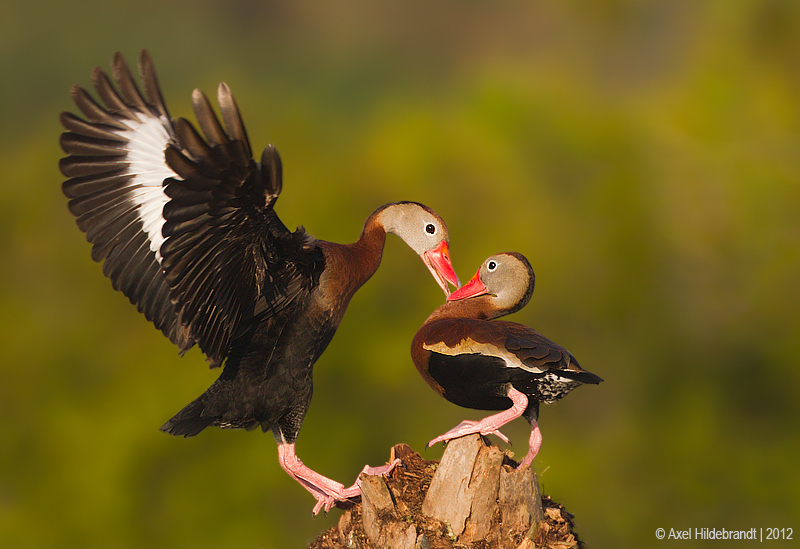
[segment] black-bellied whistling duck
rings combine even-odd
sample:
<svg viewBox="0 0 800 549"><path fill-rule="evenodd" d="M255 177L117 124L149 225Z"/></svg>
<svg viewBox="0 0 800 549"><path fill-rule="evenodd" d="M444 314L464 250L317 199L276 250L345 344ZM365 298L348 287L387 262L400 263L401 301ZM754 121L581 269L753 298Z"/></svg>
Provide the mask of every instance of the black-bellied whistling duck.
<svg viewBox="0 0 800 549"><path fill-rule="evenodd" d="M150 56L143 50L138 63L144 89L141 93L123 56L113 56L113 81L98 67L91 76L104 107L78 86L73 87L73 100L87 119L63 112L61 146L67 155L59 165L67 180L62 186L79 227L93 245L92 257L121 292L183 352L197 344L213 367L225 365L214 385L160 428L174 435L193 436L209 426L271 430L278 444L280 465L318 500L313 513L361 493L357 483L348 488L305 467L295 454L295 443L312 395L312 367L331 340L354 293L379 267L387 231L399 235L423 260L446 295L458 282L448 255L448 232L441 218L421 203L401 202L384 205L368 216L358 241L345 245L317 240L300 228L289 232L273 210L283 184L280 155L271 144L264 150L260 163L255 162L239 111L227 86L221 83L217 92L224 129L203 93L196 89L191 99L204 139L186 119L173 120L167 113ZM364 470L374 474L386 474L392 465Z"/></svg>
<svg viewBox="0 0 800 549"><path fill-rule="evenodd" d="M526 258L519 253L504 253L489 257L470 281L448 297L447 302L432 313L414 337L412 344L412 358L418 370L431 387L448 400L462 407L484 410L504 410L479 421L465 421L446 433L430 441L429 445L476 433L484 435L495 434L508 443L499 428L522 415L531 425L528 454L519 465L520 469L528 467L538 452L542 440L537 421L540 401L547 404L555 402L583 383L598 384L601 378L583 369L569 352L531 328L514 322L492 320L519 310L527 304L533 294L535 279L534 272Z"/></svg>

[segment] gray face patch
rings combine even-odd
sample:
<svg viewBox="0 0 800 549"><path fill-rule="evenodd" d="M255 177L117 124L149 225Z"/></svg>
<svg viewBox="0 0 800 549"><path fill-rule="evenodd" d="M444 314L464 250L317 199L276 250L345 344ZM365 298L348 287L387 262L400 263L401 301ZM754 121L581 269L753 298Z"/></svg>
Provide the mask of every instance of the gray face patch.
<svg viewBox="0 0 800 549"><path fill-rule="evenodd" d="M420 256L425 252L437 248L442 241L448 239L447 230L442 220L416 203L401 203L388 206L380 214L378 220L383 226L386 232L395 234L408 244Z"/></svg>

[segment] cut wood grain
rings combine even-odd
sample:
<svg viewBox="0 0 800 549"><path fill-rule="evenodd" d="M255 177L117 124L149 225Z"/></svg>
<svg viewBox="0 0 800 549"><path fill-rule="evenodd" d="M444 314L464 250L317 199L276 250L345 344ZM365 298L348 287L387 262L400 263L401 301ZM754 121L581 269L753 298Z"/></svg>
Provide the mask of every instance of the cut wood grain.
<svg viewBox="0 0 800 549"><path fill-rule="evenodd" d="M465 549L469 548L494 549L532 549L536 547L581 548L581 543L574 534L571 516L548 498L541 498L537 477L531 469L519 470L500 448L491 445L477 434L450 441L440 462L426 460L403 443L392 448L390 461L399 458L402 462L388 478L361 475L360 480L362 492L361 502L344 512L337 527L322 534L308 549ZM543 514L542 502L548 507Z"/></svg>

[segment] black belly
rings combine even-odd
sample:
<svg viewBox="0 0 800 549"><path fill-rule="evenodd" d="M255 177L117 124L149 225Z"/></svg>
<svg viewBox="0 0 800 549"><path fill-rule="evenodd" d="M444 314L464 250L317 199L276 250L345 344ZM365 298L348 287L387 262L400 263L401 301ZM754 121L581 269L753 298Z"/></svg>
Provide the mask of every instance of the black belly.
<svg viewBox="0 0 800 549"><path fill-rule="evenodd" d="M436 353L431 353L428 364L430 375L444 390L443 396L451 402L463 407L484 410L502 410L510 408L513 402L506 396L510 384L524 393L531 394L532 385L535 380L532 373L513 368L508 368L504 360L500 358L479 354L464 354L453 356Z"/></svg>
<svg viewBox="0 0 800 549"><path fill-rule="evenodd" d="M506 396L510 385L527 396L531 402L529 406L538 406L539 402L550 404L562 398L582 382L557 375L559 370L537 373L521 368L509 367L502 358L478 354L464 354L452 356L431 352L428 367L431 376L444 390L444 398L462 407L484 410L504 410L510 408L512 404L511 400Z"/></svg>
<svg viewBox="0 0 800 549"><path fill-rule="evenodd" d="M313 390L312 367L332 338L335 328L328 317L302 311L284 316L278 315L252 323L249 329L233 342L230 353L220 376L207 391L168 422L162 429L173 434L191 436L208 426L251 429L259 426L264 430L277 429L287 442L294 442L310 402Z"/></svg>

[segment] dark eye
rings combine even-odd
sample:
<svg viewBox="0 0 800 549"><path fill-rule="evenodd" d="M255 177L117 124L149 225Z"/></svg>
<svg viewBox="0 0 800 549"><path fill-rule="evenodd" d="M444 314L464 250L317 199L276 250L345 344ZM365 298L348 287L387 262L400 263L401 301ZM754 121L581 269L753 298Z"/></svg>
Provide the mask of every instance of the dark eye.
<svg viewBox="0 0 800 549"><path fill-rule="evenodd" d="M431 225L430 223L426 225L426 232L429 234L433 234L436 232L436 228L432 223Z"/></svg>
<svg viewBox="0 0 800 549"><path fill-rule="evenodd" d="M497 265L497 263L493 260L487 264L487 268L489 271L493 271L496 269Z"/></svg>

